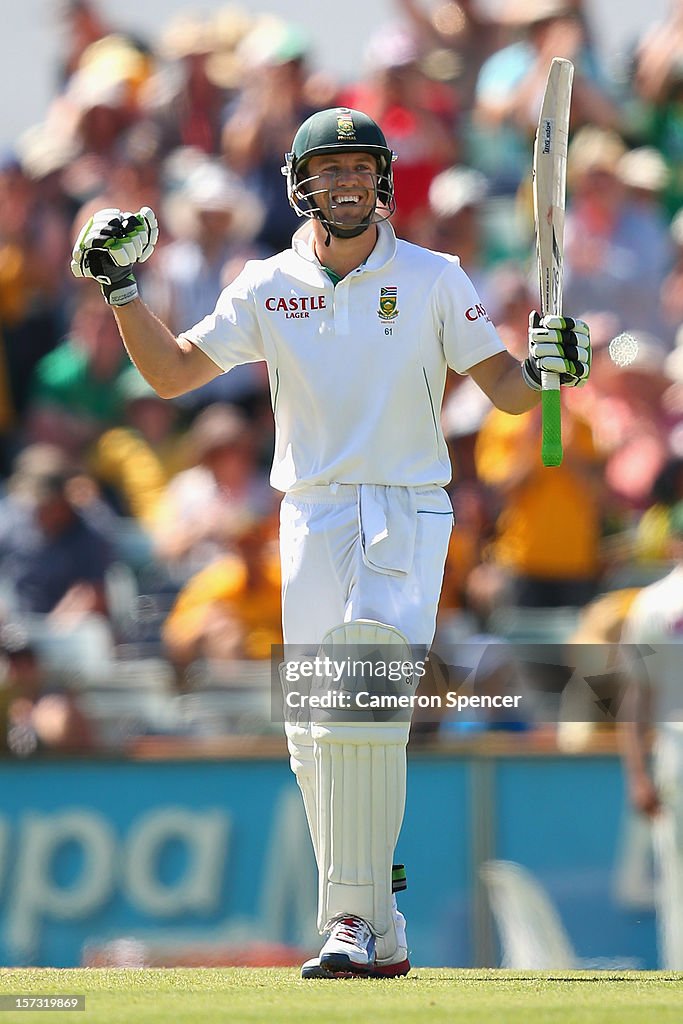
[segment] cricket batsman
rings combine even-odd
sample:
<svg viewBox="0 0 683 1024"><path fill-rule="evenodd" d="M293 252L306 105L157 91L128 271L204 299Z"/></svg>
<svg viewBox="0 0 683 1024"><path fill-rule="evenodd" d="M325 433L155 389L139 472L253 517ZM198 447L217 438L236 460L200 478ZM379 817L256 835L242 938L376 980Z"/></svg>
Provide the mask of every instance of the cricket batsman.
<svg viewBox="0 0 683 1024"><path fill-rule="evenodd" d="M631 806L651 819L655 870L655 899L660 967L666 970L683 971L683 691L681 685L683 674L683 510L681 501L671 511L669 525L669 554L674 563L672 571L662 579L642 589L636 598L624 623L621 640L639 650L642 656L631 660L626 694L622 709L623 758ZM649 731L653 733L652 765L649 758Z"/></svg>
<svg viewBox="0 0 683 1024"><path fill-rule="evenodd" d="M591 360L587 324L566 318L530 316L529 355L521 366L505 349L475 289L455 258L397 239L389 221L395 206L391 151L379 126L363 112L337 107L313 114L297 131L284 165L289 202L303 220L288 249L267 259L249 262L199 323L176 338L140 299L134 275L135 264L149 259L158 237L157 220L148 206L135 213L105 208L86 222L75 244L71 267L75 276L96 279L114 314L125 347L140 372L162 398L174 398L245 362L266 361L276 430L271 484L283 493L280 534L284 643L335 653L367 644L407 659L413 647L430 648L454 512L445 489L452 472L439 418L447 368L470 376L500 409L516 415L538 404L542 370L558 373L563 386L574 386L587 377ZM319 956L302 967L303 977L400 976L410 971L405 923L392 892L393 857L404 813L409 717L346 722L311 714L311 721L286 724L290 763L302 793L318 866L318 928L324 939ZM357 682L349 677L338 684L351 694ZM401 685L407 694L414 690L414 680L406 676Z"/></svg>

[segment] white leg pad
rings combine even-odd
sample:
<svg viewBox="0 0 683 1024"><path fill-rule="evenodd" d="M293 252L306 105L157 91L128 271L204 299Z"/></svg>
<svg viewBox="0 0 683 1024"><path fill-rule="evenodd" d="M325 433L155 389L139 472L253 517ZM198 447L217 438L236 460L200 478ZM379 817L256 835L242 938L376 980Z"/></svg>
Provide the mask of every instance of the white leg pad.
<svg viewBox="0 0 683 1024"><path fill-rule="evenodd" d="M344 913L364 918L376 936L376 954L379 961L395 956L397 948L392 892L392 863L404 813L406 793L406 746L410 729L409 714L402 719L353 722L313 721L311 727L315 765L319 882L318 927L323 933L331 920ZM390 647L391 661L409 661L412 655L406 638L395 628L374 622L357 620L331 631L323 641L320 652L337 658L350 649L348 645ZM413 693L411 678L398 687L406 692ZM354 680L343 681L346 689L353 690Z"/></svg>
<svg viewBox="0 0 683 1024"><path fill-rule="evenodd" d="M302 794L307 821L317 863L319 860L319 846L317 824L316 777L313 740L310 726L293 725L285 722L285 729L290 757L290 766Z"/></svg>
<svg viewBox="0 0 683 1024"><path fill-rule="evenodd" d="M392 898L392 862L404 812L406 792L406 747L409 726L360 724L347 726L313 727L318 819L317 832L320 840L318 928L322 933L330 921L339 914L352 914L366 919L377 937L377 957L382 960L393 956L397 947Z"/></svg>

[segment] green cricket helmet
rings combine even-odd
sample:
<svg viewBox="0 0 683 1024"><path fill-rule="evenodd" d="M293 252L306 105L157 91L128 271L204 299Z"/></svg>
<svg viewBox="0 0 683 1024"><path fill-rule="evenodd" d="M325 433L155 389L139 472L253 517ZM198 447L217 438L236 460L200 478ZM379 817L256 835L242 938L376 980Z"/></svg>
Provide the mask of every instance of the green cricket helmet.
<svg viewBox="0 0 683 1024"><path fill-rule="evenodd" d="M291 151L286 154L282 173L286 176L289 202L298 215L321 220L335 237L353 237L362 233L370 224L380 222L392 216L395 210L395 202L392 164L397 155L388 147L383 131L367 114L343 106L320 111L312 115L300 126L294 138ZM350 227L334 219L335 204L330 200L330 215L326 217L316 202L316 197L329 191L329 187L316 187L320 175L308 176L306 170L311 157L346 152L368 153L377 159L378 173L373 175L375 199L372 209L356 227Z"/></svg>

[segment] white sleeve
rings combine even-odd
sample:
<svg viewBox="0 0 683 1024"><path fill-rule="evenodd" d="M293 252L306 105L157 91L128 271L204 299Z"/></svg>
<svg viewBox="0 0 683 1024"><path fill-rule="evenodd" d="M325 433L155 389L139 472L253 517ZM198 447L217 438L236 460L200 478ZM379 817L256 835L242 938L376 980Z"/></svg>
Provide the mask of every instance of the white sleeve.
<svg viewBox="0 0 683 1024"><path fill-rule="evenodd" d="M638 615L638 611L637 606L631 609L622 626L621 635L620 639L622 644L629 645L643 642L643 638L646 632L644 625L644 619Z"/></svg>
<svg viewBox="0 0 683 1024"><path fill-rule="evenodd" d="M643 686L649 686L657 683L657 650L664 637L662 608L657 601L652 601L651 593L646 588L635 600L623 624L621 633L622 661L628 681Z"/></svg>
<svg viewBox="0 0 683 1024"><path fill-rule="evenodd" d="M621 641L625 644L646 644L652 642L661 642L665 634L665 610L666 606L650 588L644 588L634 601L623 623L621 635Z"/></svg>
<svg viewBox="0 0 683 1024"><path fill-rule="evenodd" d="M471 367L484 360L506 350L472 282L457 262L451 262L442 272L435 286L436 314L441 327L443 348L448 365L459 374L466 374Z"/></svg>
<svg viewBox="0 0 683 1024"><path fill-rule="evenodd" d="M220 295L214 311L188 330L181 334L204 352L224 371L241 364L263 360L265 356L263 341L256 311L256 305L250 284L248 262L243 271Z"/></svg>

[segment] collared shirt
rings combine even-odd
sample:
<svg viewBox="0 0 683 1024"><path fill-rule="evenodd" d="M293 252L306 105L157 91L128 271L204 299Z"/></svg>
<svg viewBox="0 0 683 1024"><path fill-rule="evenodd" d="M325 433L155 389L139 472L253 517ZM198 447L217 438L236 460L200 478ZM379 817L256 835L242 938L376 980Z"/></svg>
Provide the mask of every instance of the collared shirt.
<svg viewBox="0 0 683 1024"><path fill-rule="evenodd" d="M437 253L396 238L391 226L380 223L377 244L365 263L334 285L314 254L311 224L303 225L294 237L292 248L263 261L250 261L235 281L221 293L215 311L183 335L226 371L244 362L267 361L276 428L276 441L271 484L282 492L311 484L366 483L412 487L447 483L451 474L449 456L439 422L447 365L463 375L476 364L505 349L457 257Z"/></svg>

